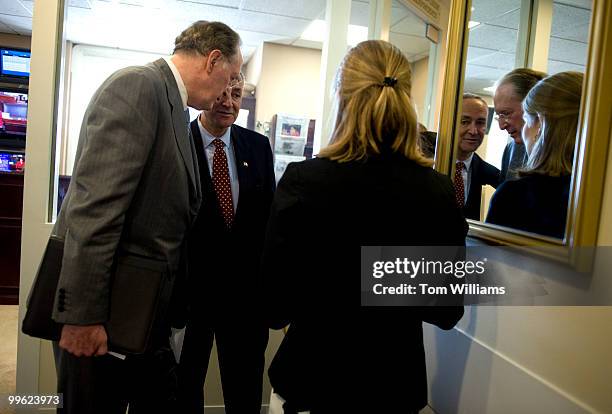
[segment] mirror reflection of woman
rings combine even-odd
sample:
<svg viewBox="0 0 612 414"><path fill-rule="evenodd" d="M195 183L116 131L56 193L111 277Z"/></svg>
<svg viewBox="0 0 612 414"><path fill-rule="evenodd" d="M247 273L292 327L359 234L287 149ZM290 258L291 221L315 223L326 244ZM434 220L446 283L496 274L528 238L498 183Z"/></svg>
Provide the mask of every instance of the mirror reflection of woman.
<svg viewBox="0 0 612 414"><path fill-rule="evenodd" d="M579 113L583 79L583 74L578 72L561 72L543 79L534 86L522 103L524 123L522 134L528 156L527 164L519 173L520 179L513 181L506 181L497 190L492 197L486 222L563 239L566 222L573 158Z"/></svg>

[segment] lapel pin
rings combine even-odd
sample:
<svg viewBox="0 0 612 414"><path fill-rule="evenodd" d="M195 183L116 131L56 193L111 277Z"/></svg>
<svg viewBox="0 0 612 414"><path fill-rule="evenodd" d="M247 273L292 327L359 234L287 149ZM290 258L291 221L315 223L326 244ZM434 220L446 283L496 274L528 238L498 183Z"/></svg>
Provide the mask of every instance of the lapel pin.
<svg viewBox="0 0 612 414"><path fill-rule="evenodd" d="M243 161L243 166L246 168L249 166L247 162L245 161Z"/></svg>

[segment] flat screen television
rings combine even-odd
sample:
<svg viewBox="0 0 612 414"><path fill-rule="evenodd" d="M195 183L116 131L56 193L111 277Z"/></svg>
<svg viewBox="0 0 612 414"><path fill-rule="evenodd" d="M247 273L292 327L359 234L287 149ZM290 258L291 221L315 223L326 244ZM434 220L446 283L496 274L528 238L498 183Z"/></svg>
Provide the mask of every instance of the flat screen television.
<svg viewBox="0 0 612 414"><path fill-rule="evenodd" d="M22 153L14 152L0 151L0 172L19 173L23 173L25 166L25 155Z"/></svg>
<svg viewBox="0 0 612 414"><path fill-rule="evenodd" d="M29 50L12 48L0 47L0 78L4 81L9 81L23 83L27 83L30 76L30 57L31 55Z"/></svg>
<svg viewBox="0 0 612 414"><path fill-rule="evenodd" d="M27 124L28 96L27 91L12 88L0 87L0 148L25 148Z"/></svg>

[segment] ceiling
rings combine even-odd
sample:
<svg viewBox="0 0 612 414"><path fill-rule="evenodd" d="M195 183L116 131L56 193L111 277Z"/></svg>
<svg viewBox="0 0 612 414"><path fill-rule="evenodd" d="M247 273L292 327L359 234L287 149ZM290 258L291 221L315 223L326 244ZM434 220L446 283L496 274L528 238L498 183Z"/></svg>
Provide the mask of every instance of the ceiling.
<svg viewBox="0 0 612 414"><path fill-rule="evenodd" d="M515 58L520 12L521 0L473 0L471 21L480 22L478 26L470 29L465 84L466 91L482 94L486 94L483 88L492 86L495 81L515 67ZM571 70L584 72L586 60L589 25L592 0L560 0L553 2L553 14L548 66L548 72L552 74L557 72Z"/></svg>
<svg viewBox="0 0 612 414"><path fill-rule="evenodd" d="M300 35L314 19L324 19L326 0L304 0L290 1L268 0L66 0L68 7L65 29L67 39L79 43L165 54L171 53L174 39L178 33L196 20L211 20L223 21L239 32L243 41L243 53L246 62L263 41L307 47L322 48L320 43L301 40ZM412 62L428 55L430 42L424 38L425 24L403 5L394 0L392 14L391 40L400 47ZM0 32L31 36L33 0L0 0ZM369 0L352 0L350 24L368 27L369 15Z"/></svg>
<svg viewBox="0 0 612 414"><path fill-rule="evenodd" d="M270 0L66 0L68 5L65 28L67 40L78 43L165 54L171 53L174 39L180 31L196 20L216 20L225 22L239 32L243 41L243 53L246 62L262 42L321 48L321 43L299 39L302 33L314 19L324 19L326 0L296 0L292 1ZM490 86L504 74L514 68L521 0L473 0L471 20L481 23L470 30L465 89L480 94L488 94L482 89ZM576 70L583 71L586 59L591 0L556 0L553 6L553 20L548 72L555 73L564 70ZM390 40L402 49L412 62L429 55L430 43L424 36L426 25L398 0L393 0ZM33 0L0 0L0 32L31 36ZM369 0L352 0L350 22L354 25L367 26L369 19Z"/></svg>

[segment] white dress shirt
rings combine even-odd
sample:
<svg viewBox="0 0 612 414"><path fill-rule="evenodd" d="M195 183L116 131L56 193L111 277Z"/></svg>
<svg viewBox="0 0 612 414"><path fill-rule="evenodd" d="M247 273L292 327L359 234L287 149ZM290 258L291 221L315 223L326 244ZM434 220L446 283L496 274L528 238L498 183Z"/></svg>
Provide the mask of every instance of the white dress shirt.
<svg viewBox="0 0 612 414"><path fill-rule="evenodd" d="M215 147L213 143L213 139L220 138L223 142L227 160L230 179L234 212L236 212L239 194L239 186L238 173L233 146L231 143L231 127L227 128L226 132L220 137L215 137L208 132L202 124L198 117L198 125L202 138L210 176L212 177L213 166L213 162Z"/></svg>
<svg viewBox="0 0 612 414"><path fill-rule="evenodd" d="M473 154L472 152L466 160L460 161L464 163L464 167L461 172L462 173L462 177L464 184L464 194L465 198L464 198L466 205L467 203L470 186L470 182L472 173L471 168L471 163L473 158ZM458 159L457 162L460 162Z"/></svg>
<svg viewBox="0 0 612 414"><path fill-rule="evenodd" d="M178 70L172 61L170 57L164 57L164 59L170 68L173 74L178 87L181 98L183 105L183 110L187 109L188 94L186 88L179 71Z"/></svg>

